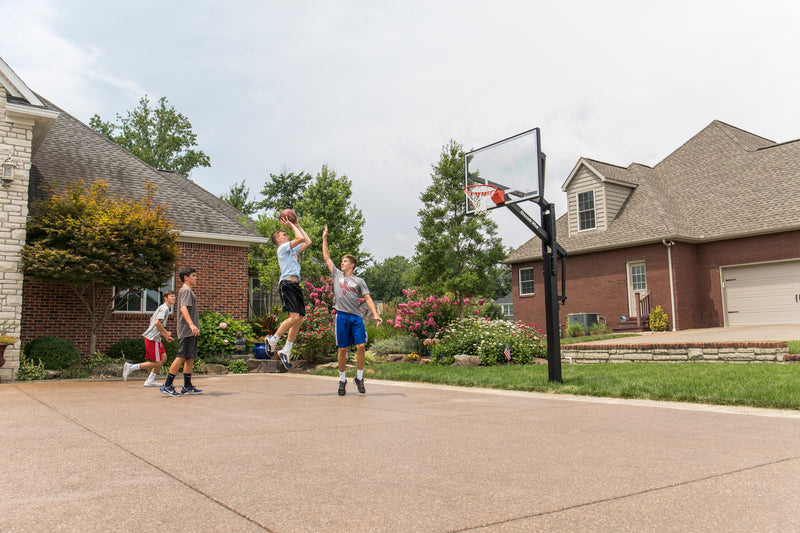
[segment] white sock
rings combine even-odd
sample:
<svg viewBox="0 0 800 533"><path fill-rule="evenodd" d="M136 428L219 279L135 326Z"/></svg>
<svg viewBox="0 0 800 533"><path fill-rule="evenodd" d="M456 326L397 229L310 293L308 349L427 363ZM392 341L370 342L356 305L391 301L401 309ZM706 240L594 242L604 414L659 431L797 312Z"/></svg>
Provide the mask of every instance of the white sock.
<svg viewBox="0 0 800 533"><path fill-rule="evenodd" d="M293 342L287 340L287 341L283 349L284 353L289 354L293 345Z"/></svg>
<svg viewBox="0 0 800 533"><path fill-rule="evenodd" d="M140 364L133 364L130 366L130 370L132 371L135 371L140 369Z"/></svg>
<svg viewBox="0 0 800 533"><path fill-rule="evenodd" d="M156 373L152 371L151 372L148 377L147 381L155 381L156 377Z"/></svg>
<svg viewBox="0 0 800 533"><path fill-rule="evenodd" d="M340 381L345 382L346 382L346 372L339 372L339 375Z"/></svg>
<svg viewBox="0 0 800 533"><path fill-rule="evenodd" d="M357 378L360 380L364 379L363 378L363 374L364 370L362 369L357 369Z"/></svg>

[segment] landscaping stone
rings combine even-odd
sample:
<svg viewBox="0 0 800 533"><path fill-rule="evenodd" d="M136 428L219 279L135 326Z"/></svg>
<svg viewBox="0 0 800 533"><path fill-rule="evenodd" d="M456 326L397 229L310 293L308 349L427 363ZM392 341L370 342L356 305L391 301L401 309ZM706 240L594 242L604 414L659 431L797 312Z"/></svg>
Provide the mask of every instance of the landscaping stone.
<svg viewBox="0 0 800 533"><path fill-rule="evenodd" d="M248 373L279 373L287 371L279 361L270 359L264 360L252 358L247 360Z"/></svg>
<svg viewBox="0 0 800 533"><path fill-rule="evenodd" d="M205 363L204 368L205 374L227 374L228 370L226 366L221 364Z"/></svg>
<svg viewBox="0 0 800 533"><path fill-rule="evenodd" d="M388 354L386 357L386 361L389 362L399 362L403 360L406 356L406 354Z"/></svg>
<svg viewBox="0 0 800 533"><path fill-rule="evenodd" d="M480 357L478 356L460 354L454 356L454 363L450 366L469 366L471 367L480 365Z"/></svg>

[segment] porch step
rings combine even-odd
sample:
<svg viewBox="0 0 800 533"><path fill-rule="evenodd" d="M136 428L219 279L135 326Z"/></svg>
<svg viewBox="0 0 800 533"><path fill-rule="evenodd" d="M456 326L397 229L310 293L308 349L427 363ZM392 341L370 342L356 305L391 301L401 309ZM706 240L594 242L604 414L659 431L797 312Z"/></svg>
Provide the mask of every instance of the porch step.
<svg viewBox="0 0 800 533"><path fill-rule="evenodd" d="M637 326L636 320L624 323L620 323L617 327L612 328L614 332L623 333L637 333L647 331L649 331L649 327L643 324L642 326Z"/></svg>

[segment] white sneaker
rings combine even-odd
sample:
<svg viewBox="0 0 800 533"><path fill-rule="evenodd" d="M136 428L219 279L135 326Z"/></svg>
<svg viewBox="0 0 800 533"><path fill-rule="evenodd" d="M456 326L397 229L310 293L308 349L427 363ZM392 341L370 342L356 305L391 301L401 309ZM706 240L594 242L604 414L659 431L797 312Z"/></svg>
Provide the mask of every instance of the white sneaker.
<svg viewBox="0 0 800 533"><path fill-rule="evenodd" d="M271 336L266 338L267 343L268 343L270 353L271 352L275 352L277 344L278 339L273 336Z"/></svg>
<svg viewBox="0 0 800 533"><path fill-rule="evenodd" d="M132 364L125 362L123 366L122 377L123 381L127 381L131 368Z"/></svg>
<svg viewBox="0 0 800 533"><path fill-rule="evenodd" d="M145 387L160 387L164 384L154 381L156 380L146 380L144 384Z"/></svg>

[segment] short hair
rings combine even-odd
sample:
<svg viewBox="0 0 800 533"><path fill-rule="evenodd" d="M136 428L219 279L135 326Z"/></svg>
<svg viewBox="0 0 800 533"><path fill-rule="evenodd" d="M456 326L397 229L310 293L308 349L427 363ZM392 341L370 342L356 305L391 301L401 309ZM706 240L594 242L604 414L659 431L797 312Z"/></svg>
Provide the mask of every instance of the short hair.
<svg viewBox="0 0 800 533"><path fill-rule="evenodd" d="M185 278L193 273L197 272L197 270L191 267L183 267L179 272L179 278L183 283L185 280Z"/></svg>
<svg viewBox="0 0 800 533"><path fill-rule="evenodd" d="M285 231L283 230L275 230L271 235L271 239L273 243L273 244L277 246L277 238L280 233L285 233Z"/></svg>
<svg viewBox="0 0 800 533"><path fill-rule="evenodd" d="M346 254L342 256L343 259L346 258L351 262L353 263L354 267L358 265L358 261L356 257L354 255L350 254Z"/></svg>
<svg viewBox="0 0 800 533"><path fill-rule="evenodd" d="M166 290L162 295L162 301L166 300L167 297L175 294L174 291L170 290Z"/></svg>

